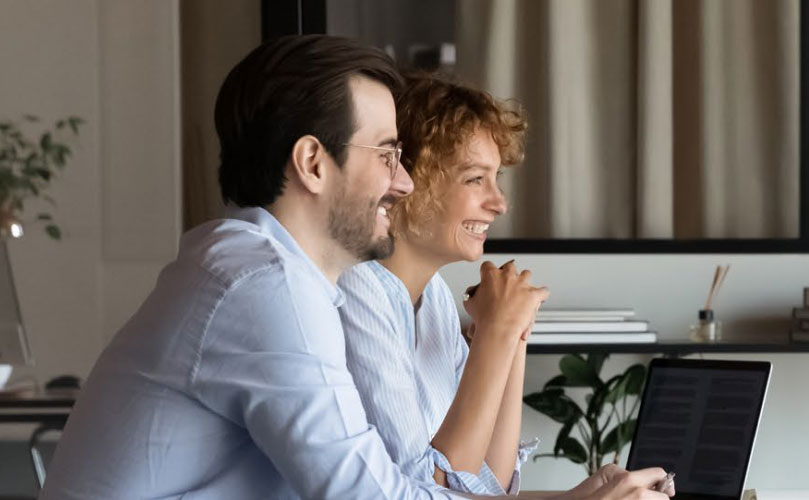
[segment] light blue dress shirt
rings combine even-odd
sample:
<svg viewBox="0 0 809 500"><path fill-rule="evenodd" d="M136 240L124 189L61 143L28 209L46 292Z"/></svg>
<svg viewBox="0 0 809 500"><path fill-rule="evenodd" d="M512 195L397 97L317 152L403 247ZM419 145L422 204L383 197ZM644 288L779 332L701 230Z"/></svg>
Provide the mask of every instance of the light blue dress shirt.
<svg viewBox="0 0 809 500"><path fill-rule="evenodd" d="M429 444L440 427L455 396L468 355L468 347L462 335L456 306L448 286L437 272L428 283L415 310L407 289L400 279L376 261L355 265L340 277L338 285L345 293L346 301L340 310L346 337L346 354L349 370L353 375L369 420L376 426L391 456L407 475L422 481L431 481L436 465L446 473L449 486L454 490L479 494L516 494L519 489L519 467L536 447L538 440L521 445L515 456L515 473L506 492L486 463L477 474L454 470L445 456Z"/></svg>
<svg viewBox="0 0 809 500"><path fill-rule="evenodd" d="M153 292L100 356L74 409L49 469L42 499L295 499L360 498L375 499L452 498L448 490L406 477L391 460L377 432L368 424L358 393L346 365L344 339L337 308L344 300L342 293L329 282L275 218L261 208L236 211L234 218L209 222L183 235L177 259L163 270Z"/></svg>

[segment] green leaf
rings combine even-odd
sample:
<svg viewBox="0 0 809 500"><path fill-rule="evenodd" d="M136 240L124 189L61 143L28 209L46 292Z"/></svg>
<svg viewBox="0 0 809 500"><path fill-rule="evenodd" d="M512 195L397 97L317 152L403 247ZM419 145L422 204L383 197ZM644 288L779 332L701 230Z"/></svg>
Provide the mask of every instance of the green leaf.
<svg viewBox="0 0 809 500"><path fill-rule="evenodd" d="M44 151L49 152L49 151L51 147L52 140L51 135L48 131L41 136L40 141L40 146Z"/></svg>
<svg viewBox="0 0 809 500"><path fill-rule="evenodd" d="M69 126L74 134L78 134L78 126L86 122L82 119L78 117L72 116L68 118L68 122Z"/></svg>
<svg viewBox="0 0 809 500"><path fill-rule="evenodd" d="M575 422L584 414L577 404L564 394L563 390L559 389L548 389L538 393L534 393L524 396L523 400L525 404L556 421L560 423L567 423L572 420Z"/></svg>
<svg viewBox="0 0 809 500"><path fill-rule="evenodd" d="M63 151L59 149L55 149L53 155L54 164L59 168L63 168L66 162L65 155Z"/></svg>
<svg viewBox="0 0 809 500"><path fill-rule="evenodd" d="M12 184L15 187L27 190L31 192L35 196L39 196L39 190L35 183L31 179L27 177L20 177L16 182Z"/></svg>
<svg viewBox="0 0 809 500"><path fill-rule="evenodd" d="M593 369L596 374L599 376L604 362L609 356L609 353L590 353L587 357L587 362Z"/></svg>
<svg viewBox="0 0 809 500"><path fill-rule="evenodd" d="M24 120L31 122L38 122L39 120L39 118L37 116L28 114L24 114L26 115L23 115Z"/></svg>
<svg viewBox="0 0 809 500"><path fill-rule="evenodd" d="M544 385L544 389L564 387L567 386L567 380L564 375L559 375L552 378Z"/></svg>
<svg viewBox="0 0 809 500"><path fill-rule="evenodd" d="M588 401L587 413L588 417L598 418L602 412L606 398L610 392L610 388L609 383L606 383L594 390Z"/></svg>
<svg viewBox="0 0 809 500"><path fill-rule="evenodd" d="M555 454L568 459L577 464L585 463L587 461L588 455L585 447L574 438L568 437L557 443L560 453Z"/></svg>
<svg viewBox="0 0 809 500"><path fill-rule="evenodd" d="M557 455L563 452L563 446L565 441L569 436L570 432L575 424L575 421L570 420L564 424L557 435L553 452Z"/></svg>
<svg viewBox="0 0 809 500"><path fill-rule="evenodd" d="M626 393L629 394L640 395L643 389L646 375L646 367L642 364L636 364L629 367L625 372L627 380L626 383Z"/></svg>
<svg viewBox="0 0 809 500"><path fill-rule="evenodd" d="M635 364L626 369L620 376L620 382L613 387L606 399L607 402L614 403L628 395L639 395L642 391L645 380L645 376L646 370L644 365L640 364Z"/></svg>
<svg viewBox="0 0 809 500"><path fill-rule="evenodd" d="M46 233L52 238L56 240L60 240L61 238L61 231L59 227L53 224L48 224L45 228Z"/></svg>
<svg viewBox="0 0 809 500"><path fill-rule="evenodd" d="M587 363L581 356L572 354L566 354L560 361L560 370L567 380L567 385L573 387L599 387L602 383L592 366Z"/></svg>
<svg viewBox="0 0 809 500"><path fill-rule="evenodd" d="M619 452L627 444L633 439L637 419L630 419L612 429L604 438L600 447L603 454Z"/></svg>
<svg viewBox="0 0 809 500"><path fill-rule="evenodd" d="M37 215L37 220L45 221L49 221L52 220L52 216L49 214L45 213L41 213Z"/></svg>
<svg viewBox="0 0 809 500"><path fill-rule="evenodd" d="M617 375L608 380L608 381L605 385L609 388L609 392L605 397L605 402L614 404L626 395L626 389L625 391L627 376L625 372L624 374Z"/></svg>

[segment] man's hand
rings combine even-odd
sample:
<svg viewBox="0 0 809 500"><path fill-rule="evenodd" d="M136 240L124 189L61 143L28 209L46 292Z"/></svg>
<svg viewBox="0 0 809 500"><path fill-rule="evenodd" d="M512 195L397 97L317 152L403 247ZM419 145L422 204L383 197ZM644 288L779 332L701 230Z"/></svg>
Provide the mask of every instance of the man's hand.
<svg viewBox="0 0 809 500"><path fill-rule="evenodd" d="M594 474L585 480L573 489L565 492L551 492L547 491L523 492L519 494L519 498L542 500L666 500L675 495L674 485L672 481L669 488L662 492L654 491L655 486L666 477L666 472L660 468L649 468L630 472L613 464L609 464L602 467ZM495 500L505 500L514 497L504 496L485 498ZM469 494L468 498L484 498Z"/></svg>
<svg viewBox="0 0 809 500"><path fill-rule="evenodd" d="M662 492L655 491L655 486L666 477L666 472L660 468L648 468L630 472L613 464L609 464L600 468L598 472L588 478L572 490L564 494L559 498L570 499L595 500L639 499L658 500L666 500L675 494L674 484L670 482L670 487Z"/></svg>

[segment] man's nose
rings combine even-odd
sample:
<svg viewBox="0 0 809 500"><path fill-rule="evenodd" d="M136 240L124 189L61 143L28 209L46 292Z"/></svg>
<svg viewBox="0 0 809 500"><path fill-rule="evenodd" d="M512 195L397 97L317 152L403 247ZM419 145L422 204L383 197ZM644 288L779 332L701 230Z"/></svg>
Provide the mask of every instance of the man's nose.
<svg viewBox="0 0 809 500"><path fill-rule="evenodd" d="M400 164L399 164L391 184L389 191L393 193L395 196L402 197L409 195L414 190L414 183L404 167Z"/></svg>

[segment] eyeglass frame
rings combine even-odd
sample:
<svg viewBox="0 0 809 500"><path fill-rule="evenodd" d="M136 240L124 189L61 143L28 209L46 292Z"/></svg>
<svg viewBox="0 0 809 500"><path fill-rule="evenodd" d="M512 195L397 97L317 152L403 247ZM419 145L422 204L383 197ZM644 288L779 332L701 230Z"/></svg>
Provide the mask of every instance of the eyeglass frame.
<svg viewBox="0 0 809 500"><path fill-rule="evenodd" d="M403 150L403 145L402 141L398 141L394 147L374 146L350 143L343 143L342 146L352 146L367 149L387 151L389 153L395 155L391 158L395 160L392 165L387 165L391 173L391 179L395 178L398 167L401 161Z"/></svg>

